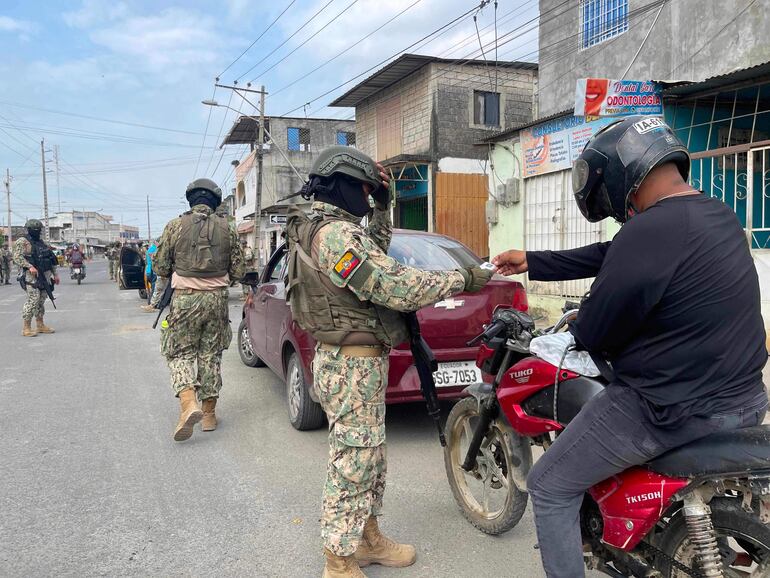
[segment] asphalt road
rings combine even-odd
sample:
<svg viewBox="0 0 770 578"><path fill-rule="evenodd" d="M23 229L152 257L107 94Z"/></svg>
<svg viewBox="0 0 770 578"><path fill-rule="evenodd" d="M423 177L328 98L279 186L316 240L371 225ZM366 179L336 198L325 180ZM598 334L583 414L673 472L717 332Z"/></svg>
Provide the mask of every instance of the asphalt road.
<svg viewBox="0 0 770 578"><path fill-rule="evenodd" d="M197 429L190 441L177 444L170 439L179 411L168 384L168 370L159 352L158 333L151 330L153 315L141 312L137 291L118 291L107 277L105 264L97 261L80 287L65 277L57 291L57 312L50 307L45 319L57 333L22 339L20 311L24 296L18 286L0 286L0 400L0 576L239 576L318 577L323 565L318 522L327 451L326 431L297 432L288 423L282 382L268 369L251 369L241 364L234 345L225 352L219 430L207 434ZM383 528L394 536L417 545L419 559L413 567L399 570L375 567L366 570L369 577L425 577L542 576L531 513L507 536L487 537L468 524L457 510L446 480L441 453L433 427L419 404L388 409L389 472ZM233 289L230 304L234 325L240 318L239 291Z"/></svg>
<svg viewBox="0 0 770 578"><path fill-rule="evenodd" d="M24 295L17 286L0 287L0 539L0 576L229 576L318 577L323 566L318 521L327 450L326 431L297 432L288 424L283 383L269 369L251 369L241 364L234 345L225 353L219 429L209 434L197 430L188 442L176 443L170 439L179 411L171 392L166 365L159 353L158 333L150 329L154 315L141 312L137 291L119 291L107 278L105 264L91 265L82 287L65 278L57 291L57 312L49 308L46 320L57 333L22 339L20 313ZM389 471L383 528L395 537L417 545L418 563L407 569L368 568L370 577L498 577L532 578L542 576L530 510L516 528L502 537L488 537L470 526L457 510L449 489L435 432L421 404L388 408ZM231 318L236 327L241 315L237 288L231 295Z"/></svg>

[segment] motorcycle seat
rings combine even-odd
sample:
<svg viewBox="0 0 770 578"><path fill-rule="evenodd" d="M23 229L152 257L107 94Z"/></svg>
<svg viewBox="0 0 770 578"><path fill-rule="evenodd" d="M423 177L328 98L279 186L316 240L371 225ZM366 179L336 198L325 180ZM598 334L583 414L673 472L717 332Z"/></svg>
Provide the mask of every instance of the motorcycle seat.
<svg viewBox="0 0 770 578"><path fill-rule="evenodd" d="M735 474L763 470L770 470L770 425L760 425L738 430L718 432L667 452L649 462L647 466L650 470L667 476L688 478L718 474Z"/></svg>

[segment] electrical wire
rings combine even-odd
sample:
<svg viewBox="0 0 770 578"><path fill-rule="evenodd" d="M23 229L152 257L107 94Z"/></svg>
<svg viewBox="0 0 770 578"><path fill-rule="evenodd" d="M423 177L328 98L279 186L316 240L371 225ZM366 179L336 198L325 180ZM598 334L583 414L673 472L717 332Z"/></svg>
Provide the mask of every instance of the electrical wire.
<svg viewBox="0 0 770 578"><path fill-rule="evenodd" d="M282 58L260 73L251 80L250 83L255 82L258 78L262 76L290 57L306 44L339 18L360 0L354 0L349 4L322 27Z"/></svg>
<svg viewBox="0 0 770 578"><path fill-rule="evenodd" d="M209 107L206 123L198 157L195 168L192 178L195 179L198 173L198 169L206 141L209 126L211 118L212 112L213 107ZM215 83L213 90L211 100L214 101L217 88Z"/></svg>
<svg viewBox="0 0 770 578"><path fill-rule="evenodd" d="M281 13L273 20L247 48L234 60L218 75L218 78L221 78L224 74L228 70L242 58L272 27L289 9L297 0L291 0Z"/></svg>
<svg viewBox="0 0 770 578"><path fill-rule="evenodd" d="M468 10L459 16L435 30L426 35L417 41L374 65L331 89L330 89L306 102L305 104L310 104L345 86L353 81L378 68L383 64L389 61L425 40L439 33L458 21L465 18L478 9L475 5L472 9ZM287 116L303 107L303 104L281 115L282 116ZM482 0L482 4L489 1L490 0Z"/></svg>
<svg viewBox="0 0 770 578"><path fill-rule="evenodd" d="M224 127L226 121L228 117L230 112L228 108L232 101L233 92L231 89L229 96L227 105L223 109L223 115L222 120L218 134L215 141L215 147L219 143ZM209 175L209 168L213 160L216 155L216 149L213 149L205 170L204 173ZM222 157L220 155L220 163ZM219 165L217 162L217 169Z"/></svg>
<svg viewBox="0 0 770 578"><path fill-rule="evenodd" d="M327 8L335 0L330 0L307 20L296 30L275 48L248 69L238 77L237 81L240 81L244 77L255 69L259 65L287 43L307 26ZM253 80L248 83L251 84Z"/></svg>
<svg viewBox="0 0 770 578"><path fill-rule="evenodd" d="M335 60L375 34L424 0L416 0L400 12L382 24L378 25L367 34L334 56L322 63L311 71L278 89L271 92L270 96L274 97L279 93L287 89L317 72Z"/></svg>
<svg viewBox="0 0 770 578"><path fill-rule="evenodd" d="M16 103L10 101L0 100L0 104L16 108L20 108L42 112L47 112L47 113L99 121L109 123L169 132L198 136L202 133L184 130L132 122L80 114L76 113L60 111L52 109L37 107Z"/></svg>

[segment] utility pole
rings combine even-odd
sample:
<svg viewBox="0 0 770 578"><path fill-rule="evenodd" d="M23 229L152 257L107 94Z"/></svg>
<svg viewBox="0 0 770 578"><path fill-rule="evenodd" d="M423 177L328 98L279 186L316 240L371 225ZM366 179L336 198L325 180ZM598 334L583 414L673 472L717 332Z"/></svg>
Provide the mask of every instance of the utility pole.
<svg viewBox="0 0 770 578"><path fill-rule="evenodd" d="M58 212L61 213L60 185L60 179L59 156L59 145L54 145L54 154L56 174L57 200Z"/></svg>
<svg viewBox="0 0 770 578"><path fill-rule="evenodd" d="M257 176L255 206L254 221L254 251L256 251L256 264L258 271L261 264L260 224L261 218L261 205L263 174L264 138L265 131L264 127L265 121L265 88L262 84L260 92L259 120L257 150L257 166L258 172Z"/></svg>
<svg viewBox="0 0 770 578"><path fill-rule="evenodd" d="M88 218L85 207L84 209L83 207L84 227L84 240L83 244L84 252L87 256L87 252L88 238L87 239L88 232Z"/></svg>
<svg viewBox="0 0 770 578"><path fill-rule="evenodd" d="M41 141L42 176L43 186L44 215L45 235L46 241L50 241L49 219L47 187L46 168L45 150L44 140Z"/></svg>
<svg viewBox="0 0 770 578"><path fill-rule="evenodd" d="M7 237L9 248L12 247L13 240L12 237L11 212L10 197L10 183L11 179L9 169L6 169L6 173L5 186L6 190L7 210Z"/></svg>
<svg viewBox="0 0 770 578"><path fill-rule="evenodd" d="M148 243L150 242L152 238L150 224L150 218L149 199L149 195L146 196L147 206L147 221L148 239Z"/></svg>

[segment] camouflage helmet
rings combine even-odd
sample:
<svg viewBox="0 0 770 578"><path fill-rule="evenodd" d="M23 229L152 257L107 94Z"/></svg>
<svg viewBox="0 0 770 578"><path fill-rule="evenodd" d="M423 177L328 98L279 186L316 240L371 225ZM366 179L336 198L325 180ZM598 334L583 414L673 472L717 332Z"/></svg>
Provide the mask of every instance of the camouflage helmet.
<svg viewBox="0 0 770 578"><path fill-rule="evenodd" d="M43 228L43 224L40 220L36 219L30 219L26 221L25 226L26 229L38 230L42 230Z"/></svg>
<svg viewBox="0 0 770 578"><path fill-rule="evenodd" d="M382 183L375 161L367 155L352 146L333 146L322 150L314 162L309 173L310 178L317 177L330 177L336 174L343 174L362 182L368 183L376 190Z"/></svg>
<svg viewBox="0 0 770 578"><path fill-rule="evenodd" d="M205 178L200 178L193 181L187 186L186 195L189 198L190 193L197 190L204 190L213 193L219 202L221 203L222 197L222 191L213 180Z"/></svg>

